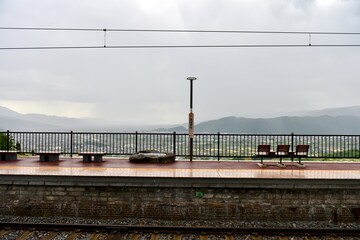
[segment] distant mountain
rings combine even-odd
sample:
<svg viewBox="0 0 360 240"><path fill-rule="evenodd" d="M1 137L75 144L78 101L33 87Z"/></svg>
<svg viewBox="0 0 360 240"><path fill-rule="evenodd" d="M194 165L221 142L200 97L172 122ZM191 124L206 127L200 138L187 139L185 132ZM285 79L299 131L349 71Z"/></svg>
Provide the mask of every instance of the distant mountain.
<svg viewBox="0 0 360 240"><path fill-rule="evenodd" d="M66 117L51 116L39 114L21 114L4 107L0 107L0 131L10 130L13 131L68 131L72 130L95 131L114 131L119 130L123 131L125 127L121 127L120 125L115 122L99 119L68 118Z"/></svg>
<svg viewBox="0 0 360 240"><path fill-rule="evenodd" d="M229 117L198 123L195 127L195 131L199 133L215 133L219 132L224 133L282 133L286 134L290 133L307 134L360 134L360 106L352 106L354 107L336 108L332 108L307 112L305 116L287 116L271 118L255 118ZM72 130L77 131L137 131L142 127L131 127L121 126L115 122L108 121L101 119L92 119L70 118L37 114L21 114L4 107L0 107L0 130L21 131L68 131ZM187 132L186 124L167 128L159 128L152 130L156 132Z"/></svg>
<svg viewBox="0 0 360 240"><path fill-rule="evenodd" d="M175 126L177 127L165 128L161 128L153 129L153 132L170 132L185 133L188 131L187 128L186 128L183 126Z"/></svg>
<svg viewBox="0 0 360 240"><path fill-rule="evenodd" d="M270 118L250 118L236 117L232 116L219 119L202 122L195 125L195 131L199 133L215 133L219 132L224 133L259 133L272 134L270 133L281 134L295 133L302 134L360 134L360 106L350 106L352 107L332 108L304 112L290 113L286 116ZM174 128L170 129L167 129L170 132L174 131ZM180 130L184 133L184 128ZM166 131L165 128L161 130Z"/></svg>
<svg viewBox="0 0 360 240"><path fill-rule="evenodd" d="M23 115L21 114L16 112L8 108L0 106L0 116L13 117L20 117Z"/></svg>
<svg viewBox="0 0 360 240"><path fill-rule="evenodd" d="M10 130L13 131L47 131L56 130L57 128L56 126L49 124L38 123L36 122L24 120L20 118L15 117L11 117L0 115L0 131Z"/></svg>
<svg viewBox="0 0 360 240"><path fill-rule="evenodd" d="M291 133L304 134L356 134L354 135L360 134L360 117L352 116L340 116L336 117L328 116L293 117L283 116L285 117L269 118L249 118L235 117L227 117L215 120L206 121L195 125L195 132L200 133L239 133L262 134L287 134ZM186 128L180 126L177 128L167 128L157 129L153 131L170 132L187 132Z"/></svg>
<svg viewBox="0 0 360 240"><path fill-rule="evenodd" d="M350 107L330 108L318 110L316 110L304 112L301 114L299 115L306 116L321 116L326 115L335 117L338 116L355 116L360 117L360 106L350 106Z"/></svg>
<svg viewBox="0 0 360 240"><path fill-rule="evenodd" d="M205 132L214 133L218 132L225 133L272 133L285 134L289 133L306 134L360 134L360 117L352 116L340 116L336 117L326 116L316 116L314 117L288 117L266 118L250 119L252 118L225 117L221 119L208 121L197 124L195 127L196 132Z"/></svg>

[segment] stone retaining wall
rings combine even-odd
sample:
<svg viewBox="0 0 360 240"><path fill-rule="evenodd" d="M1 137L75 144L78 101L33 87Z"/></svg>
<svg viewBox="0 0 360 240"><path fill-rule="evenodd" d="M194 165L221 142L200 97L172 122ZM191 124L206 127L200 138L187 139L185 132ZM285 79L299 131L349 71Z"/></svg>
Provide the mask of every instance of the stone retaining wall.
<svg viewBox="0 0 360 240"><path fill-rule="evenodd" d="M33 180L26 183L20 182L4 183L0 184L0 214L4 215L43 216L64 216L98 218L151 218L184 220L193 219L201 219L265 221L312 221L355 222L359 220L360 210L360 187L345 188L337 186L329 187L300 187L296 184L289 188L280 184L264 187L262 185L246 184L230 187L211 187L211 183L206 185L193 183L186 186L173 187L171 183L154 185L147 183L138 182L124 186L112 186L112 184L96 184L99 186L92 186L77 182L70 182L58 184L44 182L40 183Z"/></svg>

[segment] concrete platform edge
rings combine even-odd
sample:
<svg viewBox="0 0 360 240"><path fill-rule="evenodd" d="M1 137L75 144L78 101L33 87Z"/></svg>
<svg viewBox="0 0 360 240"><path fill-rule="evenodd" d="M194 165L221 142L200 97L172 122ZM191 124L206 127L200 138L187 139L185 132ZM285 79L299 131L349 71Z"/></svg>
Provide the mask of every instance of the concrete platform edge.
<svg viewBox="0 0 360 240"><path fill-rule="evenodd" d="M157 177L117 177L71 176L37 176L26 175L22 176L16 175L1 175L0 185L16 185L37 186L41 185L54 186L81 186L104 187L136 187L159 188L203 188L222 189L226 188L263 189L360 189L360 181L355 179L324 179L320 181L317 179L274 179L232 178L224 178L220 179L208 178L179 178Z"/></svg>

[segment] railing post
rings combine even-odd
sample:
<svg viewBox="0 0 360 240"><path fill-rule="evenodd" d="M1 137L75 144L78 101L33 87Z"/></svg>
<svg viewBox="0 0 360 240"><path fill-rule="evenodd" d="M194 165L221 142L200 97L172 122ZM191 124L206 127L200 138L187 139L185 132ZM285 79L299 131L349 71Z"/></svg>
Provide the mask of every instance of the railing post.
<svg viewBox="0 0 360 240"><path fill-rule="evenodd" d="M10 132L11 131L7 130L7 151L11 150L9 149L10 147Z"/></svg>
<svg viewBox="0 0 360 240"><path fill-rule="evenodd" d="M358 153L356 157L359 158L360 156L360 135L358 135L358 149L357 153Z"/></svg>
<svg viewBox="0 0 360 240"><path fill-rule="evenodd" d="M71 129L70 136L70 156L72 159L73 153L73 132Z"/></svg>
<svg viewBox="0 0 360 240"><path fill-rule="evenodd" d="M218 162L220 159L220 132L218 132L217 137L218 148L216 149L218 149L217 154Z"/></svg>
<svg viewBox="0 0 360 240"><path fill-rule="evenodd" d="M176 157L176 132L173 132L173 152Z"/></svg>
<svg viewBox="0 0 360 240"><path fill-rule="evenodd" d="M135 135L135 153L139 152L138 151L138 133L136 130Z"/></svg>
<svg viewBox="0 0 360 240"><path fill-rule="evenodd" d="M294 152L294 134L292 131L291 136L291 152ZM292 156L291 159L292 163L294 159Z"/></svg>

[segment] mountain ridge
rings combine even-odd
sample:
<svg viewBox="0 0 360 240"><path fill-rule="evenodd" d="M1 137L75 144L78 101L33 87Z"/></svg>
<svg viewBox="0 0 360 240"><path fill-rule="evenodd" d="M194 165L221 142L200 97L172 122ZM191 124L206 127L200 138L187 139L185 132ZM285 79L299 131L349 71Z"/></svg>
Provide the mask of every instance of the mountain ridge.
<svg viewBox="0 0 360 240"><path fill-rule="evenodd" d="M275 134L287 134L291 133L304 134L360 134L360 106L353 106L341 108L332 108L310 111L304 116L284 116L269 118L251 118L231 116L221 118L202 122L195 124L195 130L198 133L215 133L219 132L224 133ZM19 131L68 131L72 130L77 131L125 131L129 129L114 122L101 119L93 119L71 118L38 114L21 114L5 107L0 107L0 129L4 130ZM187 132L186 124L182 125L179 124L168 127L157 128L152 130L154 132Z"/></svg>
<svg viewBox="0 0 360 240"><path fill-rule="evenodd" d="M285 116L273 118L256 118L232 117L227 117L216 120L212 120L196 124L195 129L196 132L205 132L214 133L218 132L227 133L272 134L286 134L290 133L305 134L360 134L360 117L354 116L338 116L334 117L332 116L325 115L321 116L307 116L303 117L299 116Z"/></svg>

